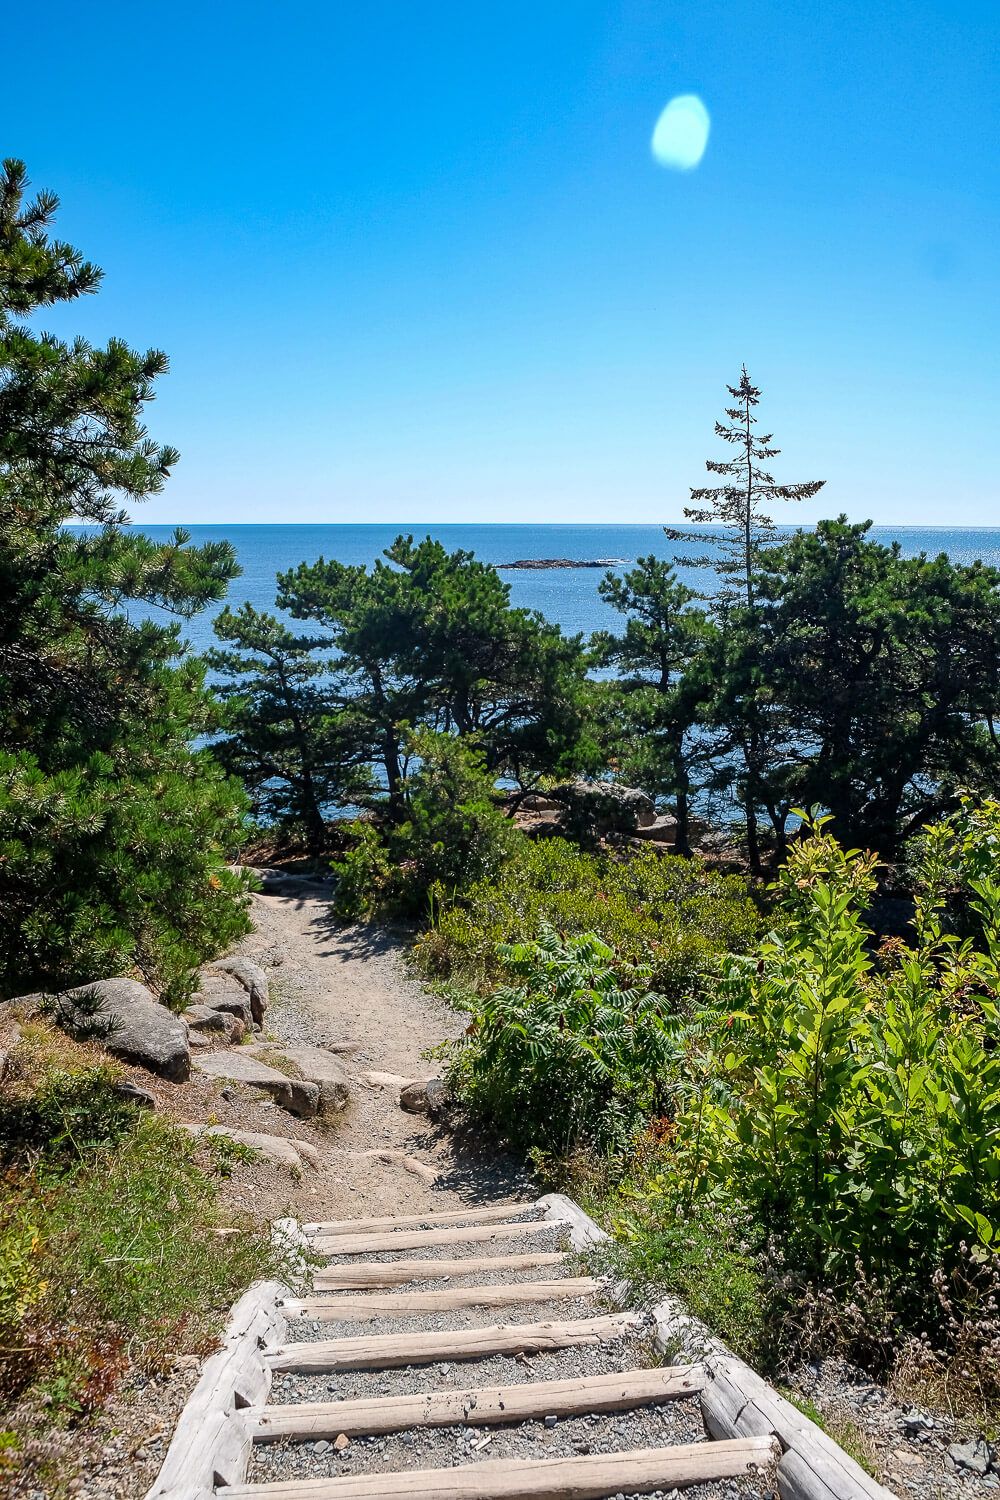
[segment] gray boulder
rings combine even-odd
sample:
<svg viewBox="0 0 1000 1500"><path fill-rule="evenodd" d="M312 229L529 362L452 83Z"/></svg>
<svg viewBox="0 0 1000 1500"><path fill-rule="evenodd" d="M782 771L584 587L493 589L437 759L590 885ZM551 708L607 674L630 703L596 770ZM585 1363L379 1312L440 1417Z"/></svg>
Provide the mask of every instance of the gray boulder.
<svg viewBox="0 0 1000 1500"><path fill-rule="evenodd" d="M312 1118L320 1111L320 1091L318 1085L314 1082L290 1076L256 1058L245 1050L200 1053L194 1062L198 1071L221 1080L243 1083L267 1093L278 1105L300 1118Z"/></svg>
<svg viewBox="0 0 1000 1500"><path fill-rule="evenodd" d="M340 1114L346 1107L350 1098L348 1076L342 1063L323 1047L308 1045L281 1045L254 1049L254 1056L269 1065L290 1064L301 1076L303 1080L315 1086L319 1092L319 1113L325 1116Z"/></svg>
<svg viewBox="0 0 1000 1500"><path fill-rule="evenodd" d="M136 980L119 978L98 981L66 992L56 997L54 1011L56 1020L74 1035L99 1042L105 1051L121 1060L138 1065L172 1082L185 1082L190 1074L190 1045L186 1023L158 1002L150 990Z"/></svg>
<svg viewBox="0 0 1000 1500"><path fill-rule="evenodd" d="M399 1103L402 1109L410 1113L424 1113L436 1119L445 1110L447 1095L446 1086L440 1078L435 1077L427 1080L416 1080L407 1084L400 1090Z"/></svg>
<svg viewBox="0 0 1000 1500"><path fill-rule="evenodd" d="M237 1044L242 1041L248 1029L242 1015L205 1005L197 1004L188 1007L183 1016L192 1031L212 1033L217 1041L222 1040L228 1043Z"/></svg>
<svg viewBox="0 0 1000 1500"><path fill-rule="evenodd" d="M262 1024L264 1014L269 1004L269 981L263 969L256 962L240 956L221 960L213 966L215 971L230 976L245 990L250 999L252 1019L258 1025Z"/></svg>
<svg viewBox="0 0 1000 1500"><path fill-rule="evenodd" d="M249 1034L254 1026L249 993L225 974L206 974L203 970L199 977L200 988L195 998L197 1004L211 1010L220 1011L238 1017Z"/></svg>
<svg viewBox="0 0 1000 1500"><path fill-rule="evenodd" d="M565 808L563 820L567 831L579 837L599 837L612 832L631 833L654 822L656 816L654 803L643 791L607 781L590 781L579 778L554 788L550 796Z"/></svg>
<svg viewBox="0 0 1000 1500"><path fill-rule="evenodd" d="M673 847L676 841L677 829L677 819L670 815L657 816L649 823L636 828L633 835L636 839L665 843Z"/></svg>

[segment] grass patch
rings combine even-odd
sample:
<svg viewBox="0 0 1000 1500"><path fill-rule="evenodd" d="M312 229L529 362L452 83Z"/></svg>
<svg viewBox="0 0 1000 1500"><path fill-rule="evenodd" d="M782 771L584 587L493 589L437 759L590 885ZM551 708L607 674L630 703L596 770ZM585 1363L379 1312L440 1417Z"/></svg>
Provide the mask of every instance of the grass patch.
<svg viewBox="0 0 1000 1500"><path fill-rule="evenodd" d="M256 1279L295 1275L287 1253L272 1243L269 1225L229 1216L218 1199L218 1177L232 1170L232 1154L214 1138L207 1151L177 1128L135 1108L117 1089L117 1069L44 1027L31 1027L13 1052L0 1109L0 1429L0 1489L47 1485L44 1432L78 1424L102 1406L129 1366L148 1371L166 1368L179 1352L204 1354L212 1347L232 1302ZM220 1235L217 1230L236 1227L238 1234Z"/></svg>

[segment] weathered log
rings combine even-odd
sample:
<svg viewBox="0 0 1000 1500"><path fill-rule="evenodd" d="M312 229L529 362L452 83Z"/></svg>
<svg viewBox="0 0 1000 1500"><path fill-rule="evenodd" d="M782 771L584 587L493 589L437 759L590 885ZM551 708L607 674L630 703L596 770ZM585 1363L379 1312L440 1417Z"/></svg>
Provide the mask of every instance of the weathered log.
<svg viewBox="0 0 1000 1500"><path fill-rule="evenodd" d="M562 1301L592 1296L602 1287L601 1281L585 1277L489 1286L458 1287L414 1292L401 1292L360 1296L322 1296L286 1299L282 1307L287 1316L303 1317L324 1321L364 1321L380 1317L426 1313L466 1308L513 1306L536 1302Z"/></svg>
<svg viewBox="0 0 1000 1500"><path fill-rule="evenodd" d="M894 1500L891 1492L866 1473L834 1440L736 1356L713 1355L706 1363L707 1380L701 1398L706 1426L712 1436L722 1438L773 1433L780 1443L783 1454L778 1470L779 1487L789 1500Z"/></svg>
<svg viewBox="0 0 1000 1500"><path fill-rule="evenodd" d="M481 1359L497 1355L510 1355L589 1345L622 1338L630 1328L641 1322L640 1313L619 1313L579 1320L448 1330L357 1337L295 1343L277 1349L267 1357L273 1372L330 1372L338 1370L387 1369L406 1365Z"/></svg>
<svg viewBox="0 0 1000 1500"><path fill-rule="evenodd" d="M147 1500L189 1500L190 1495L212 1490L217 1483L236 1483L244 1477L250 1439L248 1411L265 1403L270 1390L271 1373L261 1346L278 1343L285 1335L285 1320L277 1307L277 1300L284 1290L279 1283L271 1282L254 1285L235 1306L218 1352L208 1360L176 1426L174 1436Z"/></svg>
<svg viewBox="0 0 1000 1500"><path fill-rule="evenodd" d="M778 1444L771 1438L755 1438L630 1451L611 1455L590 1455L556 1459L489 1461L451 1468L365 1475L339 1474L334 1477L237 1486L228 1490L226 1500L412 1500L412 1496L425 1500L603 1500L620 1492L647 1493L742 1476L754 1469L771 1467L778 1455Z"/></svg>
<svg viewBox="0 0 1000 1500"><path fill-rule="evenodd" d="M356 1234L381 1230L432 1227L468 1223L493 1222L513 1218L532 1210L536 1204L528 1202L448 1211L419 1214L324 1221L302 1225L306 1235L327 1235Z"/></svg>
<svg viewBox="0 0 1000 1500"><path fill-rule="evenodd" d="M550 1382L534 1382L505 1386L353 1400L267 1406L257 1414L253 1432L254 1441L333 1439L342 1432L351 1438L403 1431L413 1428L471 1424L484 1427L554 1416L561 1417L619 1411L695 1395L704 1384L704 1370L699 1366L631 1370Z"/></svg>
<svg viewBox="0 0 1000 1500"><path fill-rule="evenodd" d="M525 1237L532 1237L550 1232L553 1220L523 1223L465 1227L451 1227L427 1230L409 1230L378 1232L371 1235L316 1235L311 1237L313 1247L318 1253L331 1255L369 1253L422 1248L441 1245L469 1243L487 1243L497 1240Z"/></svg>
<svg viewBox="0 0 1000 1500"><path fill-rule="evenodd" d="M490 1273L512 1270L529 1270L558 1265L566 1259L562 1252L542 1252L488 1257L470 1257L459 1259L401 1259L390 1262L357 1262L327 1267L316 1274L314 1284L315 1291L354 1290L471 1274Z"/></svg>

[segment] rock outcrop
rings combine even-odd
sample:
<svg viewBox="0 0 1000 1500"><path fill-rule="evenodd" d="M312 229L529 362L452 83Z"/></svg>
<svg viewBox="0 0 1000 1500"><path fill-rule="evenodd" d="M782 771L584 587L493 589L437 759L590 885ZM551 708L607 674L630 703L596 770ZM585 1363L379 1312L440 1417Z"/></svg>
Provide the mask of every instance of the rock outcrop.
<svg viewBox="0 0 1000 1500"><path fill-rule="evenodd" d="M344 1067L333 1054L320 1046L282 1044L253 1048L253 1055L269 1066L289 1063L305 1081L316 1086L319 1092L319 1113L324 1116L338 1115L346 1108L350 1095L348 1075Z"/></svg>
<svg viewBox="0 0 1000 1500"><path fill-rule="evenodd" d="M580 778L552 789L548 796L563 808L561 822L567 831L578 837L595 838L612 833L630 833L654 823L656 814L652 799L640 790L605 781L590 781Z"/></svg>
<svg viewBox="0 0 1000 1500"><path fill-rule="evenodd" d="M249 995L252 1018L257 1025L261 1025L269 1002L269 981L263 969L254 961L245 957L233 957L220 960L210 967L214 971L228 976L237 982Z"/></svg>
<svg viewBox="0 0 1000 1500"><path fill-rule="evenodd" d="M305 1165L318 1170L321 1161L319 1153L309 1142L295 1138L280 1137L265 1133L241 1130L217 1125L205 1125L194 1123L185 1123L180 1127L197 1137L211 1136L223 1137L250 1148L274 1163L286 1167L296 1175Z"/></svg>
<svg viewBox="0 0 1000 1500"><path fill-rule="evenodd" d="M263 1062L244 1050L199 1053L195 1059L195 1067L199 1072L222 1080L244 1084L267 1093L278 1105L300 1118L314 1118L320 1111L320 1090L316 1083L290 1076Z"/></svg>
<svg viewBox="0 0 1000 1500"><path fill-rule="evenodd" d="M126 977L102 980L67 991L55 997L53 1016L70 1033L98 1042L106 1052L126 1062L136 1064L172 1082L185 1082L190 1075L191 1057L188 1029L185 1021L163 1006L145 985Z"/></svg>

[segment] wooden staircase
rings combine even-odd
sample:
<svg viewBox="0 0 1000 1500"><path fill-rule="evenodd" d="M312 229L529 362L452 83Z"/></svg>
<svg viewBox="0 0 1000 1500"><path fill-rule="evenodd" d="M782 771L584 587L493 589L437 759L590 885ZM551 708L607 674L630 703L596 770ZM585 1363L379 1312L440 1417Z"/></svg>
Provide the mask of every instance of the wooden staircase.
<svg viewBox="0 0 1000 1500"><path fill-rule="evenodd" d="M609 1291L600 1279L578 1274L566 1248L553 1249L553 1224L571 1228L559 1215L559 1203L585 1218L567 1199L423 1215L308 1224L298 1231L303 1247L326 1258L308 1296L291 1296L275 1285L254 1289L238 1304L225 1344L204 1371L148 1500L453 1500L608 1500L614 1496L667 1495L674 1490L742 1479L761 1498L776 1493L784 1444L765 1420L722 1430L717 1417L702 1419L713 1376L703 1362L650 1369L635 1335L647 1315L600 1304ZM544 1437L563 1420L662 1410L669 1403L688 1403L700 1440L547 1457L487 1458L492 1433L513 1430ZM412 1434L411 1446L441 1428L475 1430L483 1456L425 1468L402 1447L386 1472L362 1472L338 1460L349 1445L389 1435ZM780 1485L785 1500L869 1500L880 1488L844 1485L837 1470L832 1484ZM319 1376L384 1371L381 1392L313 1400L310 1385L326 1393ZM580 1353L579 1373L568 1378L534 1379L527 1361L535 1354L566 1350ZM596 1347L624 1366L596 1373L582 1356ZM519 1321L503 1322L503 1309L518 1308ZM466 1383L456 1388L452 1370L459 1363ZM300 1320L297 1336L288 1338L289 1319ZM318 1443L325 1454L320 1464L311 1456Z"/></svg>

